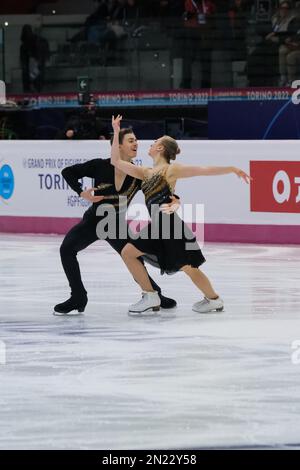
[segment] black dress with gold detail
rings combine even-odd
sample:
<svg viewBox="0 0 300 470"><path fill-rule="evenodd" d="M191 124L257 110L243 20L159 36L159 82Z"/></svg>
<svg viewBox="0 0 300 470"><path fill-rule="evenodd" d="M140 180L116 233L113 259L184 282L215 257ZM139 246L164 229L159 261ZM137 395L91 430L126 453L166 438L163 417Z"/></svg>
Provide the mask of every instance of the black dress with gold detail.
<svg viewBox="0 0 300 470"><path fill-rule="evenodd" d="M194 267L198 267L206 261L193 233L178 215L177 213L169 214L164 214L160 209L161 205L170 202L173 191L166 178L166 171L168 167L164 168L142 181L141 188L145 196L145 201L152 221L141 231L138 238L130 242L138 249L144 253L143 257L145 261L160 269L162 273L172 274L179 271L183 266L188 265Z"/></svg>

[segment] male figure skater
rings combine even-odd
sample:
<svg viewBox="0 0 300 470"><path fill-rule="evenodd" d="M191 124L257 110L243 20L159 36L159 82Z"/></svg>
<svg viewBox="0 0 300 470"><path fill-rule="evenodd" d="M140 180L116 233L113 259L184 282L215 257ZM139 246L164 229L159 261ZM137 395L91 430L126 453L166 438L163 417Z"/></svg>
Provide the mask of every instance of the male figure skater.
<svg viewBox="0 0 300 470"><path fill-rule="evenodd" d="M62 174L69 186L81 197L93 203L91 207L84 213L83 219L68 232L64 239L60 248L61 261L71 289L71 297L63 303L57 304L54 308L54 315L76 315L84 311L88 301L87 292L83 284L76 254L99 239L96 230L97 225L101 219L96 213L98 206L102 204L110 204L114 206L117 216L120 215L120 221L127 211L120 207L120 196L126 197L128 205L140 189L141 181L125 174L111 165L110 159L97 158L81 164L77 164L63 169ZM119 141L121 158L128 162L136 157L138 144L132 128L125 128L120 131ZM162 295L160 287L150 278L153 289L159 293L162 308L168 309L176 306L176 301ZM127 239L118 238L118 230L115 238L107 238L108 243L120 254L127 242ZM84 177L91 177L94 181L94 187L84 191L79 180Z"/></svg>

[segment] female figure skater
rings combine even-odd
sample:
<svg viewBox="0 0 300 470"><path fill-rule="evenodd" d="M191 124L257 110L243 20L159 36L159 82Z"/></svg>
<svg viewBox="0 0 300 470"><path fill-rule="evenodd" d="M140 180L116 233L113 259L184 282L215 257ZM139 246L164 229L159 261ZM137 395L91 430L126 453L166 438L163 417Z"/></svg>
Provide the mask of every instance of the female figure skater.
<svg viewBox="0 0 300 470"><path fill-rule="evenodd" d="M141 315L146 312L160 311L160 299L150 282L146 269L137 259L141 257L159 266L162 272L173 273L181 270L187 274L193 282L204 295L204 300L193 304L193 310L199 313L206 313L214 311L222 311L224 307L223 301L215 291L207 277L199 268L205 259L194 237L191 239L188 228L176 213L164 214L159 210L162 204L168 203L174 191L177 179L197 176L222 175L230 173L234 173L248 184L251 178L242 170L234 167L208 167L180 165L176 163L170 164L170 160L175 160L180 151L176 140L168 136L163 136L153 143L149 151L154 163L153 168L148 168L140 166L135 166L130 163L120 159L119 148L119 135L122 116L118 115L116 118L112 117L112 124L114 132L111 163L117 168L127 174L142 180L141 188L145 196L145 200L148 210L151 215L151 222L146 228L150 232L153 228L153 223L158 230L158 236L146 239L141 237L126 244L121 253L122 257L134 279L138 282L143 292L143 299L129 307L129 315ZM170 229L167 238L163 236L162 229L165 225L165 218L171 218L169 225ZM175 228L179 221L184 229L181 239L175 236ZM154 207L159 208L156 212L151 211ZM191 245L193 249L189 249Z"/></svg>

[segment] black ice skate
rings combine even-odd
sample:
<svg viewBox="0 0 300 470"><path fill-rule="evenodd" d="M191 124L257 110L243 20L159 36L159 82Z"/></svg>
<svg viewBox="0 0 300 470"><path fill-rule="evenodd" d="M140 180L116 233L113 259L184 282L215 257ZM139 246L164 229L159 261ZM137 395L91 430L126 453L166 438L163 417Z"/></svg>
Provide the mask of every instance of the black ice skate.
<svg viewBox="0 0 300 470"><path fill-rule="evenodd" d="M71 294L71 297L66 301L55 306L53 314L59 316L67 315L72 316L77 315L83 313L87 304L88 300L87 295L85 294L79 297L77 295L76 297Z"/></svg>

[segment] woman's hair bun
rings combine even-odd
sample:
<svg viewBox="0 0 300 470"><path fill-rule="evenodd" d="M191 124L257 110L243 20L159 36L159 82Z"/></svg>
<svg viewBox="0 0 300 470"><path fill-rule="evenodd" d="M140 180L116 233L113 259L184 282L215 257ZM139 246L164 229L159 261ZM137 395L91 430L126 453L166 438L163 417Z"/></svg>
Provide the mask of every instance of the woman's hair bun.
<svg viewBox="0 0 300 470"><path fill-rule="evenodd" d="M177 155L180 153L180 149L175 139L169 136L163 136L161 139L161 143L164 147L164 156L169 164L170 160L175 160Z"/></svg>

